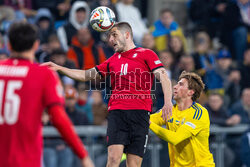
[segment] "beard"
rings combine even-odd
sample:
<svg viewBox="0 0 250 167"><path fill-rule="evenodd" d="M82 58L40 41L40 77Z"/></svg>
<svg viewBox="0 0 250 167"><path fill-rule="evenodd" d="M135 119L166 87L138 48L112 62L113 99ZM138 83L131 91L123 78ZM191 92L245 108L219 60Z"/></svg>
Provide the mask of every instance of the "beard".
<svg viewBox="0 0 250 167"><path fill-rule="evenodd" d="M118 43L119 43L118 47L115 51L120 53L125 51L125 45L126 47L125 39L121 40L119 40Z"/></svg>

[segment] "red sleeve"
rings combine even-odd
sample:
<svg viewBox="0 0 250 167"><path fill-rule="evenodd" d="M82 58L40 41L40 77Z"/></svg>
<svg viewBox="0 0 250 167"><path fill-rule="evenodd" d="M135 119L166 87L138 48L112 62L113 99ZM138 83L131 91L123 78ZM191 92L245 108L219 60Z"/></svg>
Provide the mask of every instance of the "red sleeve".
<svg viewBox="0 0 250 167"><path fill-rule="evenodd" d="M43 101L45 106L48 107L52 105L57 104L63 105L64 103L63 93L63 89L61 83L57 74L53 71L49 69L47 69L46 77L44 85L43 97ZM46 66L45 68L47 68Z"/></svg>
<svg viewBox="0 0 250 167"><path fill-rule="evenodd" d="M96 70L99 74L100 75L103 77L106 77L108 75L109 71L109 63L111 58L108 59L99 65L98 64L95 68Z"/></svg>
<svg viewBox="0 0 250 167"><path fill-rule="evenodd" d="M50 116L51 121L53 124L58 130L61 135L64 139L77 155L81 159L86 157L88 154L87 150L85 148L80 139L75 132L72 124L70 120L64 110L62 106L56 105L49 107L48 112Z"/></svg>
<svg viewBox="0 0 250 167"><path fill-rule="evenodd" d="M154 51L147 49L145 52L145 60L151 71L153 71L161 67L163 67L163 65L159 59L157 55Z"/></svg>

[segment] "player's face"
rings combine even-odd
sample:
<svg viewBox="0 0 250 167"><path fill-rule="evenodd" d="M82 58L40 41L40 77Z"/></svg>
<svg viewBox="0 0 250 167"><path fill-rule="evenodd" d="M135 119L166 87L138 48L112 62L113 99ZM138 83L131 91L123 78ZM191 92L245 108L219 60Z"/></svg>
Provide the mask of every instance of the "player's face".
<svg viewBox="0 0 250 167"><path fill-rule="evenodd" d="M188 81L184 78L183 78L177 83L178 84L174 86L174 90L173 95L174 100L179 101L179 100L188 98L190 95L190 91L192 90L189 90L188 85Z"/></svg>
<svg viewBox="0 0 250 167"><path fill-rule="evenodd" d="M115 27L110 30L109 39L108 41L113 48L115 52L124 52L125 50L126 43L125 40L125 34L124 34L120 31L116 28L118 27Z"/></svg>

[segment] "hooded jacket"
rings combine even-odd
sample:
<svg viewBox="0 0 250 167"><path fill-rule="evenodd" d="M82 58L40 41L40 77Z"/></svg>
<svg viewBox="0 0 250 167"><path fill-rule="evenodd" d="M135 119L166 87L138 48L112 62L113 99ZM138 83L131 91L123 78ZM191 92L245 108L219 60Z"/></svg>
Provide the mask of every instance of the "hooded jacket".
<svg viewBox="0 0 250 167"><path fill-rule="evenodd" d="M78 29L88 27L89 17L90 13L90 9L87 3L83 1L76 1L72 6L72 7L70 11L69 19L68 23L67 23L63 26L58 28L57 34L59 38L61 44L64 50L66 51L68 50L71 43L71 41L72 37L76 34ZM76 20L76 11L80 8L85 8L86 13L86 17L85 21L81 24L79 24Z"/></svg>
<svg viewBox="0 0 250 167"><path fill-rule="evenodd" d="M51 34L55 33L54 25L54 21L53 20L52 15L49 10L45 8L42 8L37 11L37 14L35 18L35 24L38 25L39 29L39 37L41 44L49 42L48 41L48 39ZM39 20L42 18L48 18L48 19L50 23L50 24L48 28L49 29L44 30L40 29L39 24Z"/></svg>

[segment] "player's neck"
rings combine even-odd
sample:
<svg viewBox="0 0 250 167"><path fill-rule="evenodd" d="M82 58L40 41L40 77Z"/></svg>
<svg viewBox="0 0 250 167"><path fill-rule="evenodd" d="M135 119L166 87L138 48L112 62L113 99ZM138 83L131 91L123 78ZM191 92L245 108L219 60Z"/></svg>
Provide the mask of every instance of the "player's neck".
<svg viewBox="0 0 250 167"><path fill-rule="evenodd" d="M124 50L124 52L128 51L135 48L136 47L134 43L132 42L131 42L127 44Z"/></svg>
<svg viewBox="0 0 250 167"><path fill-rule="evenodd" d="M27 51L23 52L12 52L11 57L14 58L19 58L28 60L32 62L34 61L34 53L31 51Z"/></svg>
<svg viewBox="0 0 250 167"><path fill-rule="evenodd" d="M192 99L181 99L177 101L177 106L179 111L182 111L187 109L192 106L193 102Z"/></svg>

